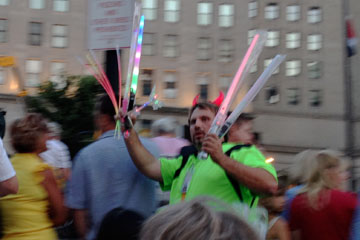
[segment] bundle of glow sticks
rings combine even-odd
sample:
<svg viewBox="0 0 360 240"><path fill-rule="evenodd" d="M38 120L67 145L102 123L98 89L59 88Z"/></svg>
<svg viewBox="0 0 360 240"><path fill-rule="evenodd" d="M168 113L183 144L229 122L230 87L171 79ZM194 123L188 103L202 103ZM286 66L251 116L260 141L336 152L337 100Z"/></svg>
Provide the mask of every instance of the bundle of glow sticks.
<svg viewBox="0 0 360 240"><path fill-rule="evenodd" d="M120 53L118 45L116 48L118 67L119 91L118 93L119 99L116 99L116 96L111 86L110 82L96 56L93 50L89 50L90 54L87 54L87 64L79 57L78 59L83 66L94 76L104 89L110 98L115 110L116 115L118 116L122 105L123 114L128 114L128 110L132 109L135 102L135 97L139 74L139 68L141 56L142 43L145 17L140 15L141 9L141 4L135 1L135 6L133 18L132 35L129 58L129 62L126 83L125 85L123 101L121 106L121 87L122 83L121 72ZM137 115L145 107L151 104L156 105L153 109L160 107L160 101L157 100L157 95L153 91L149 101L142 106L136 109ZM120 120L116 120L115 136L121 137L121 125Z"/></svg>
<svg viewBox="0 0 360 240"><path fill-rule="evenodd" d="M251 67L255 62L260 54L263 47L267 38L267 32L263 31L258 31L255 35L248 49L236 74L229 88L226 96L220 107L218 112L214 119L212 124L209 130L209 133L215 134L220 137L224 136L229 129L239 116L246 107L255 97L264 85L271 75L284 60L286 56L282 55L277 55L270 64L265 70L235 109L231 115L227 119L227 114L232 103L235 98L240 87L243 83L246 75L248 74ZM201 151L198 156L199 159L206 159L208 156L207 152Z"/></svg>

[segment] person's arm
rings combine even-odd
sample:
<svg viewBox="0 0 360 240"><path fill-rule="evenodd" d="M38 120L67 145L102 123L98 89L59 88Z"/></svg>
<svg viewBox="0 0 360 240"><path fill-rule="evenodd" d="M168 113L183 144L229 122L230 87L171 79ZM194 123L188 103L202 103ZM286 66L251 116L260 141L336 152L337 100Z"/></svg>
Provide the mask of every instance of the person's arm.
<svg viewBox="0 0 360 240"><path fill-rule="evenodd" d="M227 172L238 180L238 182L242 184L251 190L259 193L274 194L277 190L277 182L274 176L267 171L261 168L255 168L247 166L243 164L232 159L224 154L222 150L222 143L220 139L214 134L210 134L205 137L202 145L202 149L210 155L214 162L218 164Z"/></svg>
<svg viewBox="0 0 360 240"><path fill-rule="evenodd" d="M291 231L291 239L294 240L301 240L301 234L300 230L295 230L297 231Z"/></svg>
<svg viewBox="0 0 360 240"><path fill-rule="evenodd" d="M66 220L67 216L67 209L64 204L63 197L58 187L54 176L51 170L47 169L42 172L44 179L42 183L42 184L47 192L50 204L51 215L51 219L53 222L55 226L63 224Z"/></svg>
<svg viewBox="0 0 360 240"><path fill-rule="evenodd" d="M286 221L280 218L278 221L277 234L279 240L291 240L291 234L289 228L289 227Z"/></svg>
<svg viewBox="0 0 360 240"><path fill-rule="evenodd" d="M74 209L74 222L76 231L78 235L81 239L85 239L86 234L88 230L87 227L87 220L86 222L87 216L87 212L86 210L78 209Z"/></svg>
<svg viewBox="0 0 360 240"><path fill-rule="evenodd" d="M12 194L16 194L18 191L18 181L16 176L14 176L10 178L1 182L0 183L0 197L7 196L5 195Z"/></svg>
<svg viewBox="0 0 360 240"><path fill-rule="evenodd" d="M130 135L126 138L124 138L128 151L134 163L141 172L146 176L152 179L157 181L162 182L162 178L161 171L160 161L153 156L143 145L140 140L135 130L132 127L129 131Z"/></svg>

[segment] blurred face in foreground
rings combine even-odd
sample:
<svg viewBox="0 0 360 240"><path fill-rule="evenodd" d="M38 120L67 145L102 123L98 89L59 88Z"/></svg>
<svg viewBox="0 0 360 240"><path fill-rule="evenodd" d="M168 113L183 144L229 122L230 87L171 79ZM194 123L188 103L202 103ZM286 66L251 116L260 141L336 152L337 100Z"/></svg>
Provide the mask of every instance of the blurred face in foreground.
<svg viewBox="0 0 360 240"><path fill-rule="evenodd" d="M211 126L213 120L216 114L209 109L204 109L196 108L193 112L191 116L189 121L190 129L190 133L192 141L195 146L200 147L204 138Z"/></svg>

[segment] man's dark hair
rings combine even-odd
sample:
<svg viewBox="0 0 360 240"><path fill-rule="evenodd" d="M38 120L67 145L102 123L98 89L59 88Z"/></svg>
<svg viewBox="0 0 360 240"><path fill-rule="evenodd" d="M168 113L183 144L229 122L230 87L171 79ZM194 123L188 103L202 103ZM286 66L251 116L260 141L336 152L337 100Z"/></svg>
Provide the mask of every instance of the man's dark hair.
<svg viewBox="0 0 360 240"><path fill-rule="evenodd" d="M111 120L115 122L114 117L116 113L114 107L110 98L108 95L102 95L97 99L95 107L96 112L102 114L107 115L109 116ZM118 99L118 96L115 96L115 99Z"/></svg>
<svg viewBox="0 0 360 240"><path fill-rule="evenodd" d="M255 116L249 113L242 113L237 119L235 122L235 124L241 125L243 122L247 122L252 120L255 119Z"/></svg>
<svg viewBox="0 0 360 240"><path fill-rule="evenodd" d="M127 210L119 207L112 210L106 214L101 223L98 234L96 240L114 240L121 239L134 240L138 239L138 235L141 229L141 227L145 219L143 216L138 213L131 210Z"/></svg>
<svg viewBox="0 0 360 240"><path fill-rule="evenodd" d="M202 110L204 109L208 109L214 113L216 116L217 110L218 112L219 107L211 103L207 102L200 102L202 103L198 103L191 108L189 112L188 120L188 124L189 123L192 113L198 108Z"/></svg>

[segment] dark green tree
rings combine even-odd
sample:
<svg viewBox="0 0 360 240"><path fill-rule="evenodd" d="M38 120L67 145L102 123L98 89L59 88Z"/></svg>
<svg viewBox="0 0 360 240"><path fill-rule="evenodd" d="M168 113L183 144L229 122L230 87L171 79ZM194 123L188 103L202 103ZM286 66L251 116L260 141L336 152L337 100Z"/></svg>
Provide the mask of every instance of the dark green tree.
<svg viewBox="0 0 360 240"><path fill-rule="evenodd" d="M45 118L58 123L62 126L62 139L68 146L72 156L83 147L92 141L94 130L93 112L96 96L105 92L98 83L95 78L88 76L70 76L66 78L66 87L60 88L55 84L50 81L40 86L38 94L35 96L26 96L25 99L26 106L29 112L36 112L42 114Z"/></svg>

